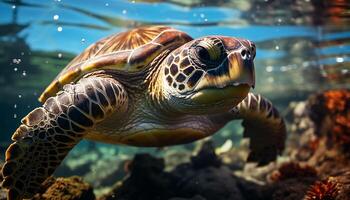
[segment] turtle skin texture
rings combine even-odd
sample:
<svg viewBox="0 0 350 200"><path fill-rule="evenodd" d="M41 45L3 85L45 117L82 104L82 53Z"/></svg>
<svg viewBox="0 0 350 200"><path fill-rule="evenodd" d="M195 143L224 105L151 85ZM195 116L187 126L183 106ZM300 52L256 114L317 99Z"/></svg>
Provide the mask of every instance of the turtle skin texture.
<svg viewBox="0 0 350 200"><path fill-rule="evenodd" d="M45 90L39 99L44 105L35 109L22 119L22 123L12 136L13 143L7 149L5 163L2 170L3 178L2 186L8 190L8 200L16 200L30 198L40 189L40 185L52 174L71 149L83 139L87 139L109 143L146 147L158 147L188 143L212 135L232 120L243 119L244 137L250 138L250 153L247 160L263 166L274 160L283 151L286 132L284 121L270 101L260 95L248 92L255 86L254 60L256 52L256 46L249 40L223 36L206 36L195 40L183 32L169 27L159 26L151 26L132 29L128 31L110 36L93 44L70 62Z"/></svg>

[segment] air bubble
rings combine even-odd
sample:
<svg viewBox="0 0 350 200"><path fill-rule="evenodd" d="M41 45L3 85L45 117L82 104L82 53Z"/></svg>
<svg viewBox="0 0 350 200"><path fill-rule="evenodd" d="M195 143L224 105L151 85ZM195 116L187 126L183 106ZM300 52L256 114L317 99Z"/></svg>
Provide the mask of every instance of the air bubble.
<svg viewBox="0 0 350 200"><path fill-rule="evenodd" d="M61 32L63 29L60 25L57 29L58 32Z"/></svg>
<svg viewBox="0 0 350 200"><path fill-rule="evenodd" d="M59 18L59 15L54 15L53 18L56 22Z"/></svg>
<svg viewBox="0 0 350 200"><path fill-rule="evenodd" d="M16 9L16 6L14 5L13 4L12 9Z"/></svg>
<svg viewBox="0 0 350 200"><path fill-rule="evenodd" d="M15 72L18 71L18 68L15 67L14 70Z"/></svg>
<svg viewBox="0 0 350 200"><path fill-rule="evenodd" d="M23 70L22 75L22 76L26 76L27 75L25 70L24 72Z"/></svg>
<svg viewBox="0 0 350 200"><path fill-rule="evenodd" d="M62 53L58 53L58 58L62 58Z"/></svg>
<svg viewBox="0 0 350 200"><path fill-rule="evenodd" d="M108 8L109 4L110 3L105 3L105 7L106 5Z"/></svg>
<svg viewBox="0 0 350 200"><path fill-rule="evenodd" d="M267 66L266 69L267 72L272 72L273 70L273 66Z"/></svg>
<svg viewBox="0 0 350 200"><path fill-rule="evenodd" d="M14 59L11 61L15 64L20 64L21 60L22 59Z"/></svg>
<svg viewBox="0 0 350 200"><path fill-rule="evenodd" d="M275 46L275 49L278 50L279 50L279 46Z"/></svg>
<svg viewBox="0 0 350 200"><path fill-rule="evenodd" d="M86 39L85 41L85 38L82 38L81 41L81 43L85 43Z"/></svg>
<svg viewBox="0 0 350 200"><path fill-rule="evenodd" d="M288 70L289 70L287 66L281 66L280 69L280 71L284 72Z"/></svg>
<svg viewBox="0 0 350 200"><path fill-rule="evenodd" d="M19 93L18 98L22 98L22 95L20 94Z"/></svg>
<svg viewBox="0 0 350 200"><path fill-rule="evenodd" d="M13 118L17 118L17 114L15 114L14 113Z"/></svg>
<svg viewBox="0 0 350 200"><path fill-rule="evenodd" d="M14 104L14 108L16 109L17 108L17 104Z"/></svg>
<svg viewBox="0 0 350 200"><path fill-rule="evenodd" d="M340 63L344 62L344 58L340 57L337 57L336 60L336 62Z"/></svg>
<svg viewBox="0 0 350 200"><path fill-rule="evenodd" d="M205 16L205 14L201 13L200 16L202 18L206 17Z"/></svg>
<svg viewBox="0 0 350 200"><path fill-rule="evenodd" d="M123 10L122 13L123 14L127 14L127 10Z"/></svg>

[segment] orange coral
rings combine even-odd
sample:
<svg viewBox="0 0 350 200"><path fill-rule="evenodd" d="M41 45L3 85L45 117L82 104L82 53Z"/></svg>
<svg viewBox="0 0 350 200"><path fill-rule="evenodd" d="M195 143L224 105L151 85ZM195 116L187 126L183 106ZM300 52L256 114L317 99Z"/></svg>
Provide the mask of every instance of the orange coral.
<svg viewBox="0 0 350 200"><path fill-rule="evenodd" d="M304 199L305 200L336 200L337 197L340 191L339 184L331 177L330 177L325 180L316 182L316 183L311 186L306 195Z"/></svg>
<svg viewBox="0 0 350 200"><path fill-rule="evenodd" d="M347 134L343 134L341 137L342 140L347 140L343 142L350 142L350 110L348 113L348 116L338 114L335 119L335 123L334 132L338 134L342 132L344 132Z"/></svg>
<svg viewBox="0 0 350 200"><path fill-rule="evenodd" d="M326 91L323 95L325 99L325 105L327 109L331 112L341 112L345 110L346 108L347 102L349 102L350 98L350 92L347 90L329 90L331 91Z"/></svg>
<svg viewBox="0 0 350 200"><path fill-rule="evenodd" d="M317 126L317 130L318 134L325 135L335 144L341 145L344 147L350 146L350 90L344 89L339 89L337 90L330 90L320 94L312 98L310 102L311 106L311 117Z"/></svg>
<svg viewBox="0 0 350 200"><path fill-rule="evenodd" d="M271 180L275 181L279 181L294 178L303 177L317 177L317 172L315 169L315 168L305 165L306 166L302 166L298 163L291 162L289 163L285 163L278 169L279 170L271 175Z"/></svg>

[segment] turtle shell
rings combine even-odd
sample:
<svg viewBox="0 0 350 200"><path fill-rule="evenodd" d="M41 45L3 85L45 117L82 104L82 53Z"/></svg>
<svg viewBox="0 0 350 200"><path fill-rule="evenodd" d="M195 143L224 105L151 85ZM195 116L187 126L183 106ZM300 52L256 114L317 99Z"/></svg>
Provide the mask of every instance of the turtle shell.
<svg viewBox="0 0 350 200"><path fill-rule="evenodd" d="M98 70L105 69L109 69L130 72L137 72L143 70L156 57L165 50L169 49L172 50L193 39L188 34L170 27L162 26L150 26L148 27L141 27L133 29L104 38L97 42L91 45L79 55L72 60L59 74L45 90L39 98L39 102L45 102L46 99L54 95L61 90L64 85L71 82L76 82L81 77L88 73Z"/></svg>

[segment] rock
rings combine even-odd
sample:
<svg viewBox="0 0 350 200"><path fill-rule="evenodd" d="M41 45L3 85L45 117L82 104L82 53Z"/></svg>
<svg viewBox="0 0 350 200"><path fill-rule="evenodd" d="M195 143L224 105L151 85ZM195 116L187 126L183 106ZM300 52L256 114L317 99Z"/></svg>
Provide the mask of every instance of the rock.
<svg viewBox="0 0 350 200"><path fill-rule="evenodd" d="M273 172L270 178L274 181L281 181L289 179L297 178L312 177L317 178L317 172L315 168L307 165L301 165L300 163L292 162L288 162L290 163L285 163L281 165L277 171Z"/></svg>
<svg viewBox="0 0 350 200"><path fill-rule="evenodd" d="M237 186L237 177L232 176L232 171L226 166L222 166L220 161L215 152L214 147L211 142L205 142L196 156L192 157L192 162L178 165L173 171L169 172L164 171L164 159L156 158L148 154L137 154L132 162L128 166L130 173L123 181L118 183L110 193L101 198L101 200L110 200L114 199L123 200L143 200L184 199L203 200L201 199L230 200L238 200L243 199L240 191Z"/></svg>
<svg viewBox="0 0 350 200"><path fill-rule="evenodd" d="M243 199L241 194L237 186L237 178L232 175L232 171L227 167L222 165L221 161L216 155L214 146L212 141L205 141L202 145L197 155L191 158L191 163L179 165L172 173L176 177L175 188L177 192L177 196L182 197L190 198L198 194L205 199L228 200L232 199L236 200Z"/></svg>
<svg viewBox="0 0 350 200"><path fill-rule="evenodd" d="M168 200L206 200L206 199L199 195L197 195L191 198L185 198L175 197Z"/></svg>
<svg viewBox="0 0 350 200"><path fill-rule="evenodd" d="M221 161L220 160L217 156L215 152L215 148L212 141L210 140L202 144L201 148L197 155L191 158L191 161L194 168L197 169L205 168L209 166L213 166L218 167L221 165Z"/></svg>
<svg viewBox="0 0 350 200"><path fill-rule="evenodd" d="M177 181L176 185L177 195L182 197L186 197L188 198L199 194L206 199L225 200L238 200L243 199L240 191L237 186L236 177L233 176L231 170L225 166L219 167L210 166L205 168L199 169L192 168L187 165L182 165L175 169L174 173L177 177Z"/></svg>
<svg viewBox="0 0 350 200"><path fill-rule="evenodd" d="M155 158L148 154L137 154L129 165L130 175L122 182L116 185L116 187L107 195L106 195L100 199L107 200L114 200L112 199L121 200L161 200L170 198L174 196L174 190L170 189L173 181L172 175L167 172L163 172L164 166L164 160L159 158Z"/></svg>
<svg viewBox="0 0 350 200"><path fill-rule="evenodd" d="M262 185L259 185L250 181L245 180L240 178L241 179L237 179L237 186L239 189L242 195L244 200L258 200L263 199L263 195L262 191L263 187Z"/></svg>
<svg viewBox="0 0 350 200"><path fill-rule="evenodd" d="M49 200L47 199L54 200L96 200L95 196L93 192L93 188L88 184L82 181L83 180L79 177L75 176L74 177L64 178L56 178L58 179L52 178L52 177L45 181L43 185L42 191L34 196L33 200Z"/></svg>
<svg viewBox="0 0 350 200"><path fill-rule="evenodd" d="M279 200L299 200L303 199L311 184L313 184L315 180L315 178L299 178L297 179L288 179L283 181L279 181L273 184L268 185L264 187L262 192L264 197L260 199Z"/></svg>

